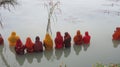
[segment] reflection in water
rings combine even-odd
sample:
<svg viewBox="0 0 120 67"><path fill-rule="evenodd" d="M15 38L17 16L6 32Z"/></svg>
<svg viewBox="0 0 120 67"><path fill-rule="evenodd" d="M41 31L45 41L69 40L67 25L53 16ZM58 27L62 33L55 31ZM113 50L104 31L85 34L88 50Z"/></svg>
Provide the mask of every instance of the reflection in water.
<svg viewBox="0 0 120 67"><path fill-rule="evenodd" d="M38 52L40 53L34 53L34 57L36 58L38 63L40 63L43 56L43 52Z"/></svg>
<svg viewBox="0 0 120 67"><path fill-rule="evenodd" d="M119 47L117 46L120 45L120 41L118 40L112 40L114 48L115 48Z"/></svg>
<svg viewBox="0 0 120 67"><path fill-rule="evenodd" d="M87 50L90 45L91 44L83 44L84 51L88 51Z"/></svg>
<svg viewBox="0 0 120 67"><path fill-rule="evenodd" d="M53 54L53 50L48 50L50 51L46 50L45 49L44 54L45 57L48 61L52 58Z"/></svg>
<svg viewBox="0 0 120 67"><path fill-rule="evenodd" d="M57 60L61 60L60 59L63 53L63 49L55 49L55 55Z"/></svg>
<svg viewBox="0 0 120 67"><path fill-rule="evenodd" d="M9 46L10 51L15 54L16 52L15 51L15 47L13 46Z"/></svg>
<svg viewBox="0 0 120 67"><path fill-rule="evenodd" d="M4 45L0 45L0 53L2 61L5 63L6 67L10 67L10 66L5 58L3 54L3 51Z"/></svg>
<svg viewBox="0 0 120 67"><path fill-rule="evenodd" d="M20 66L22 66L25 60L25 55L17 55L16 53L15 57L16 55L16 59Z"/></svg>
<svg viewBox="0 0 120 67"><path fill-rule="evenodd" d="M79 54L82 49L82 45L75 45L74 43L73 47L76 54L76 55L80 55Z"/></svg>
<svg viewBox="0 0 120 67"><path fill-rule="evenodd" d="M17 53L15 51L15 47L13 46L9 46L10 51L15 54L15 55L16 59L20 66L21 65L22 66L25 60L25 55L18 55L14 53Z"/></svg>
<svg viewBox="0 0 120 67"><path fill-rule="evenodd" d="M64 51L64 57L66 57L66 58L70 55L71 49L72 48L65 48Z"/></svg>
<svg viewBox="0 0 120 67"><path fill-rule="evenodd" d="M34 54L35 53L26 53L25 56L29 63L31 64L33 62Z"/></svg>

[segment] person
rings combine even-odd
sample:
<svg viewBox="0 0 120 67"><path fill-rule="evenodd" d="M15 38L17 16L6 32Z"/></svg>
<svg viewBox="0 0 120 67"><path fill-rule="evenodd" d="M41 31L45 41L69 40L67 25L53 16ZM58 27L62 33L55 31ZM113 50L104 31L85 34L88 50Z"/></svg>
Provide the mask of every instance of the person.
<svg viewBox="0 0 120 67"><path fill-rule="evenodd" d="M4 41L2 35L0 33L0 45L4 44Z"/></svg>
<svg viewBox="0 0 120 67"><path fill-rule="evenodd" d="M112 34L113 40L120 40L120 27L116 27L116 32L115 30L113 36Z"/></svg>
<svg viewBox="0 0 120 67"><path fill-rule="evenodd" d="M57 32L56 35L56 37L54 41L55 43L55 48L58 49L63 48L63 35L62 37L60 32Z"/></svg>
<svg viewBox="0 0 120 67"><path fill-rule="evenodd" d="M20 39L18 39L16 43L15 48L16 54L22 55L26 52L24 50L25 48L25 47Z"/></svg>
<svg viewBox="0 0 120 67"><path fill-rule="evenodd" d="M15 46L17 41L19 38L16 34L16 32L12 32L9 38L8 39L10 47L11 46Z"/></svg>
<svg viewBox="0 0 120 67"><path fill-rule="evenodd" d="M40 40L39 36L36 36L35 40L34 49L35 52L43 52L43 48L42 43Z"/></svg>
<svg viewBox="0 0 120 67"><path fill-rule="evenodd" d="M53 48L53 41L50 35L48 34L50 33L46 33L46 34L45 38L43 42L45 49L46 50L52 50Z"/></svg>
<svg viewBox="0 0 120 67"><path fill-rule="evenodd" d="M82 43L82 36L80 32L80 30L78 30L76 35L75 35L73 40L74 40L75 45L81 45Z"/></svg>
<svg viewBox="0 0 120 67"><path fill-rule="evenodd" d="M85 37L84 35L83 40L84 44L90 44L90 41L91 37L88 32L87 30L85 33Z"/></svg>
<svg viewBox="0 0 120 67"><path fill-rule="evenodd" d="M71 37L68 32L65 32L64 41L64 47L67 48L71 47Z"/></svg>
<svg viewBox="0 0 120 67"><path fill-rule="evenodd" d="M30 37L27 37L25 45L26 48L28 53L32 53L34 51L33 47L34 45Z"/></svg>

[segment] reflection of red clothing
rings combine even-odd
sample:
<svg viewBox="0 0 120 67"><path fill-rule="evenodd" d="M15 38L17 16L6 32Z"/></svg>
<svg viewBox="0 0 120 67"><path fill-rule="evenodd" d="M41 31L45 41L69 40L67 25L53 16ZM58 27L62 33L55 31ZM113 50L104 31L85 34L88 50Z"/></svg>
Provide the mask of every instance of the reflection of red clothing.
<svg viewBox="0 0 120 67"><path fill-rule="evenodd" d="M20 39L18 39L16 43L15 50L17 54L24 54L24 50L25 48L22 43Z"/></svg>
<svg viewBox="0 0 120 67"><path fill-rule="evenodd" d="M85 31L85 37L84 35L83 40L84 44L89 44L90 42L91 37L90 36L87 31L86 33Z"/></svg>
<svg viewBox="0 0 120 67"><path fill-rule="evenodd" d="M81 35L79 30L78 29L77 33L74 38L74 42L77 46L78 45L82 44L82 35Z"/></svg>
<svg viewBox="0 0 120 67"><path fill-rule="evenodd" d="M30 37L29 36L26 40L25 48L26 47L28 53L32 53L33 51L33 47L34 45Z"/></svg>
<svg viewBox="0 0 120 67"><path fill-rule="evenodd" d="M41 42L39 37L37 35L36 40L34 46L34 51L37 52L42 52L43 50L42 42Z"/></svg>
<svg viewBox="0 0 120 67"><path fill-rule="evenodd" d="M63 48L63 37L62 37L60 32L57 32L57 35L54 41L55 41L55 48L58 49Z"/></svg>

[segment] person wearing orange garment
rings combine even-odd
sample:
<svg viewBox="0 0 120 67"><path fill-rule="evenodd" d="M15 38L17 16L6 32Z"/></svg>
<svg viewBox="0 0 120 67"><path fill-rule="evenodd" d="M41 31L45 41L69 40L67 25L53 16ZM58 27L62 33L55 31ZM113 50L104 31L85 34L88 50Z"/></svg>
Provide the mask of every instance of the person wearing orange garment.
<svg viewBox="0 0 120 67"><path fill-rule="evenodd" d="M19 38L16 34L16 32L12 32L9 38L8 39L10 47L11 46L15 46L17 41Z"/></svg>
<svg viewBox="0 0 120 67"><path fill-rule="evenodd" d="M26 48L28 53L32 53L34 50L33 45L34 47L34 45L30 37L27 37L25 45Z"/></svg>
<svg viewBox="0 0 120 67"><path fill-rule="evenodd" d="M91 37L88 32L87 30L85 33L85 37L84 35L83 40L84 44L90 44L90 41Z"/></svg>
<svg viewBox="0 0 120 67"><path fill-rule="evenodd" d="M15 49L16 53L16 54L23 55L24 53L24 51L25 47L20 39L18 39L16 43Z"/></svg>
<svg viewBox="0 0 120 67"><path fill-rule="evenodd" d="M48 34L50 33L46 33L46 34L45 38L43 42L45 49L46 50L52 50L53 48L53 41L50 35Z"/></svg>
<svg viewBox="0 0 120 67"><path fill-rule="evenodd" d="M40 37L38 35L35 39L34 50L34 52L43 52L43 48L42 43L40 40Z"/></svg>
<svg viewBox="0 0 120 67"><path fill-rule="evenodd" d="M2 35L0 33L0 45L4 44L4 41Z"/></svg>
<svg viewBox="0 0 120 67"><path fill-rule="evenodd" d="M80 30L78 30L76 35L74 37L74 41L75 45L81 45L82 43L82 36L80 32Z"/></svg>
<svg viewBox="0 0 120 67"><path fill-rule="evenodd" d="M63 48L63 37L60 32L57 32L56 35L56 37L54 41L55 43L55 48L58 49Z"/></svg>
<svg viewBox="0 0 120 67"><path fill-rule="evenodd" d="M71 37L69 33L67 32L65 32L64 41L64 47L67 48L71 47Z"/></svg>
<svg viewBox="0 0 120 67"><path fill-rule="evenodd" d="M112 34L113 40L120 40L120 27L116 27L116 32L115 30L113 36Z"/></svg>

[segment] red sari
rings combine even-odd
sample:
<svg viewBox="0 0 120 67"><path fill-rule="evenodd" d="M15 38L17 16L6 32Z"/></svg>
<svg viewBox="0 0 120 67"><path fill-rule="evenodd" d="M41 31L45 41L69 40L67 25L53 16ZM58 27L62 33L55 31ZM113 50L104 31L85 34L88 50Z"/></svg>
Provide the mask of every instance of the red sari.
<svg viewBox="0 0 120 67"><path fill-rule="evenodd" d="M0 44L1 46L4 42L3 38L2 37L0 33Z"/></svg>
<svg viewBox="0 0 120 67"><path fill-rule="evenodd" d="M120 40L120 27L117 27L116 30L112 36L113 38L113 40Z"/></svg>
<svg viewBox="0 0 120 67"><path fill-rule="evenodd" d="M17 55L18 54L23 55L24 53L25 46L23 45L20 39L18 39L16 43L15 50Z"/></svg>
<svg viewBox="0 0 120 67"><path fill-rule="evenodd" d="M63 37L62 37L60 32L55 33L57 34L55 40L54 39L55 43L55 48L58 49L63 48Z"/></svg>
<svg viewBox="0 0 120 67"><path fill-rule="evenodd" d="M32 53L34 51L33 47L34 45L30 37L29 36L26 40L25 46L27 50L28 53Z"/></svg>
<svg viewBox="0 0 120 67"><path fill-rule="evenodd" d="M37 36L36 39L34 46L34 51L37 52L43 52L43 48L42 43L40 40L39 36Z"/></svg>
<svg viewBox="0 0 120 67"><path fill-rule="evenodd" d="M90 41L91 37L88 32L85 32L85 37L84 35L83 40L84 44L90 44Z"/></svg>
<svg viewBox="0 0 120 67"><path fill-rule="evenodd" d="M81 45L82 43L82 35L80 34L80 30L78 30L76 35L74 37L74 41L75 45Z"/></svg>

